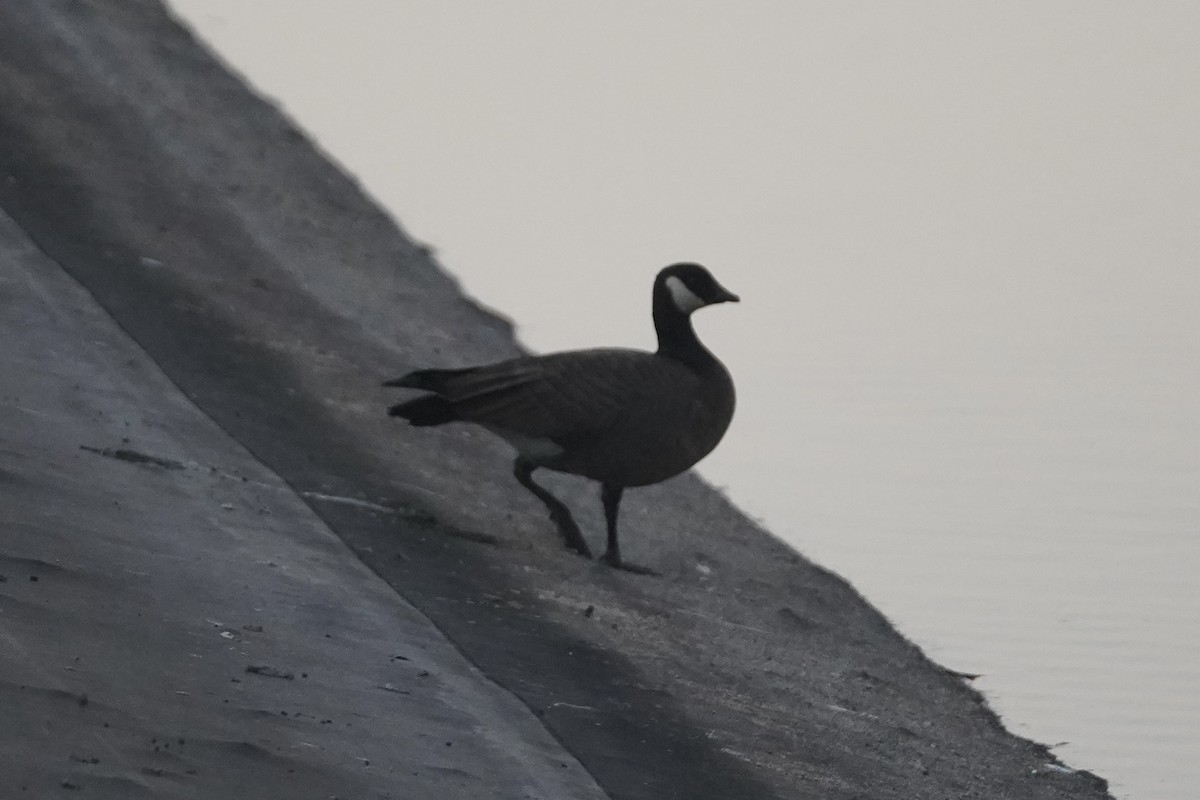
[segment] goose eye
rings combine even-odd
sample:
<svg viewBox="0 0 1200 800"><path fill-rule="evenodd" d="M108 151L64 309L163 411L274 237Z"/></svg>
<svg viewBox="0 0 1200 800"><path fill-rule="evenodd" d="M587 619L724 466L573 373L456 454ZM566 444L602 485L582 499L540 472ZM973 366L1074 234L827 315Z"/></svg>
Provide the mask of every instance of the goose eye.
<svg viewBox="0 0 1200 800"><path fill-rule="evenodd" d="M683 281L677 277L671 276L666 279L665 284L671 295L674 304L680 312L687 314L707 304L704 300L691 291Z"/></svg>

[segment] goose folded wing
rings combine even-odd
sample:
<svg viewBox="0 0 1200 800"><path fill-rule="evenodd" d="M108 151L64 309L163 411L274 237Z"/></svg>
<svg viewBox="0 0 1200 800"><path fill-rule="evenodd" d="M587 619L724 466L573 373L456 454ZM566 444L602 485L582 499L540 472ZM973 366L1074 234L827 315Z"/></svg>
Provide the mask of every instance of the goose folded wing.
<svg viewBox="0 0 1200 800"><path fill-rule="evenodd" d="M546 438L564 444L604 433L631 417L639 417L670 404L670 398L686 394L688 382L695 379L689 371L646 352L619 349L604 349L560 353L538 358L519 359L460 372L446 389L445 396L453 403L460 418L495 428Z"/></svg>

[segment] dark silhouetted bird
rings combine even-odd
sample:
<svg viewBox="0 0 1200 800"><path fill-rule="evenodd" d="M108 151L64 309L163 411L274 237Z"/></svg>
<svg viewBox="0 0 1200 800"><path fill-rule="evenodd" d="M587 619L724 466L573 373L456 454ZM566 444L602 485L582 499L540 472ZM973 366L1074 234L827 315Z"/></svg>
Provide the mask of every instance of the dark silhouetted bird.
<svg viewBox="0 0 1200 800"><path fill-rule="evenodd" d="M607 526L607 550L602 558L608 565L636 572L651 571L622 562L617 535L618 508L624 489L661 482L692 467L718 444L730 424L735 405L734 385L727 370L698 339L691 324L691 312L708 305L739 300L698 264L681 263L664 268L657 276L653 288L653 316L659 344L655 353L627 349L599 348L524 357L466 369L421 369L383 385L422 390L429 393L391 407L388 414L408 420L413 426L435 426L453 422L476 423L509 442L517 450L514 477L546 506L567 547L587 557L592 554L567 506L531 478L538 467L584 476L599 481Z"/></svg>

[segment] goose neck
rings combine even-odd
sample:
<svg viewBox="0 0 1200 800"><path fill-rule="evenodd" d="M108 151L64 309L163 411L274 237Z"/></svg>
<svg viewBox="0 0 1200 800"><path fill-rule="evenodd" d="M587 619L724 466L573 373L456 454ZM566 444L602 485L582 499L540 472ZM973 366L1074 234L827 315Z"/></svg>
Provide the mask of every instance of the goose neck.
<svg viewBox="0 0 1200 800"><path fill-rule="evenodd" d="M665 293L660 294L656 293L653 313L653 317L658 339L658 355L669 357L694 366L703 366L714 358L697 338L689 315L680 311Z"/></svg>

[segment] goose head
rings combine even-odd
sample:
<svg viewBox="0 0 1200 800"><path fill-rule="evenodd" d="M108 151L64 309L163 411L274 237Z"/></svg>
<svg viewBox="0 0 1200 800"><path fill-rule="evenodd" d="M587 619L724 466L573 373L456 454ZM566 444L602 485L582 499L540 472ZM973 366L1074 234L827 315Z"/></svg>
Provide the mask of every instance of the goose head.
<svg viewBox="0 0 1200 800"><path fill-rule="evenodd" d="M699 308L723 302L738 302L739 298L720 285L706 268L694 263L679 263L667 267L660 271L655 281L653 299L653 317L659 341L658 353L698 367L716 361L697 339L691 323L691 314Z"/></svg>
<svg viewBox="0 0 1200 800"><path fill-rule="evenodd" d="M739 298L720 285L707 269L696 263L679 263L667 267L660 271L655 282L654 310L659 311L662 301L668 301L676 313L686 316L698 309L713 304L725 302L738 302Z"/></svg>

